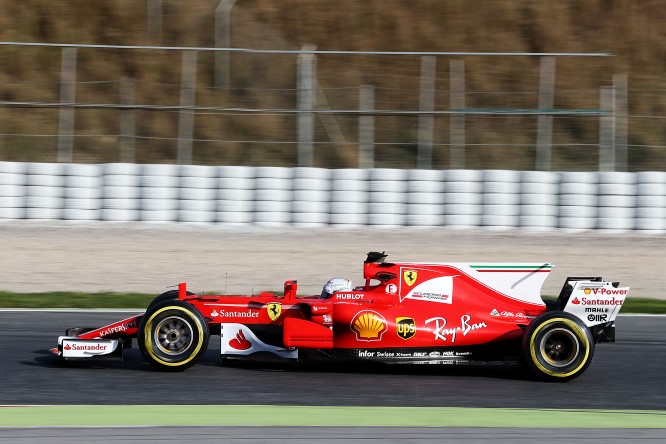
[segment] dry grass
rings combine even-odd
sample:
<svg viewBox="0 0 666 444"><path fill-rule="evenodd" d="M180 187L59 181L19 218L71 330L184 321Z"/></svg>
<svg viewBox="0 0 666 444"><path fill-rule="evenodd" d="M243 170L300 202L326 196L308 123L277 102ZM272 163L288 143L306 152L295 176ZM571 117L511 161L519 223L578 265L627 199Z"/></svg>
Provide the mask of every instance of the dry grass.
<svg viewBox="0 0 666 444"><path fill-rule="evenodd" d="M613 73L628 74L630 93L630 116L666 116L665 8L660 0L565 0L557 3L528 0L477 1L453 0L238 0L232 9L232 47L296 49L311 43L322 49L408 51L601 52L618 54L612 58L561 58L557 60L556 108L599 108L599 86L612 84ZM162 36L148 35L146 3L133 0L91 1L0 0L0 41L66 42L135 45L213 46L214 12L219 0L163 0ZM83 103L119 103L120 80L126 77L136 79L135 104L179 104L180 53L78 49L77 100ZM194 158L196 163L293 165L296 160L296 143L270 144L251 141L297 141L295 116L209 113L196 116ZM318 57L318 79L332 108L351 109L358 107L358 87L364 84L375 85L376 109L418 109L419 65L418 57ZM296 56L232 55L230 91L213 89L213 55L199 53L196 100L198 105L262 108L294 108L296 101ZM535 58L465 58L468 108L536 108L539 62ZM529 168L533 167L536 121L534 117L473 117L467 123L468 153L468 166L476 168ZM0 100L54 102L59 100L60 51L52 49L0 46ZM0 108L0 160L54 160L57 138L33 136L57 134L58 111ZM119 111L115 110L77 111L75 161L105 162L118 160ZM553 134L555 144L572 144L554 151L555 169L595 169L599 121L595 118L556 119ZM175 160L178 120L175 112L141 111L137 113L137 160L144 162L171 162ZM376 141L390 144L377 146L378 166L414 167L416 118L376 118ZM665 128L660 119L630 119L631 170L666 169ZM356 118L336 118L345 141L335 144L321 120L317 120L315 162L319 166L355 166L358 134ZM449 118L439 116L435 122L435 166L448 167ZM449 110L449 57L437 58L436 109Z"/></svg>

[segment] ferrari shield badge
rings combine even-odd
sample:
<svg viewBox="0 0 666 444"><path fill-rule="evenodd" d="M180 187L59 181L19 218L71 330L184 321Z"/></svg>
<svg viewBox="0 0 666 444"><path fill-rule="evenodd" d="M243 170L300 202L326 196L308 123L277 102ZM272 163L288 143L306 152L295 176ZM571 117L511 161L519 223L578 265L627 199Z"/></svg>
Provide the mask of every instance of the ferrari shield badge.
<svg viewBox="0 0 666 444"><path fill-rule="evenodd" d="M405 283L409 286L411 286L416 282L417 278L417 272L413 270L406 270L403 272L403 276Z"/></svg>
<svg viewBox="0 0 666 444"><path fill-rule="evenodd" d="M281 313L282 308L282 304L278 302L273 302L268 304L267 305L267 312L269 317L272 321L276 321L279 317Z"/></svg>

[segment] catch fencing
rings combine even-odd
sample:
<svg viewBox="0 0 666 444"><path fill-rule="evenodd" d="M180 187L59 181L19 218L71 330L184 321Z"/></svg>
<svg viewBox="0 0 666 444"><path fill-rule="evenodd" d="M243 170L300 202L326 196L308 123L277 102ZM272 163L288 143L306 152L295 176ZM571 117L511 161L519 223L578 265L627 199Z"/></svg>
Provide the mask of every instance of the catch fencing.
<svg viewBox="0 0 666 444"><path fill-rule="evenodd" d="M0 162L0 220L47 220L213 224L223 226L259 226L341 227L360 226L477 228L502 229L646 230L657 233L666 229L666 172L549 172L498 170L342 169L152 164L88 164Z"/></svg>
<svg viewBox="0 0 666 444"><path fill-rule="evenodd" d="M0 42L0 53L18 50L22 58L45 61L46 69L32 75L39 80L14 79L0 83L0 159L19 161L102 163L108 162L320 167L335 168L508 169L630 171L628 149L627 80L624 74L609 75L597 84L557 90L555 80L576 78L579 73L571 62L582 58L592 66L607 66L608 53L511 53L324 51L308 45L299 50L97 45ZM489 78L502 80L503 90L485 90ZM125 74L127 61L141 57L131 75ZM169 76L156 76L155 69L169 69ZM103 66L116 72L99 72Z"/></svg>

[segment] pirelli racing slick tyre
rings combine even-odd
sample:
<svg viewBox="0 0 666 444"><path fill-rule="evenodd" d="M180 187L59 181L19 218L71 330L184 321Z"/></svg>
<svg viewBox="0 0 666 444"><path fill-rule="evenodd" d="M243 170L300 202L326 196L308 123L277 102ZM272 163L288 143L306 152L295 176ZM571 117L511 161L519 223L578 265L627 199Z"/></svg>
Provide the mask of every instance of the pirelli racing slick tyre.
<svg viewBox="0 0 666 444"><path fill-rule="evenodd" d="M595 345L592 334L587 326L577 317L567 312L557 311L551 311L543 314L532 321L524 333L522 345L524 356L531 373L540 379L551 381L567 381L575 378L582 374L592 361Z"/></svg>
<svg viewBox="0 0 666 444"><path fill-rule="evenodd" d="M137 340L140 350L148 362L158 369L166 371L182 371L194 365L203 355L206 351L209 338L209 329L201 313L193 306L185 302L177 300L166 300L149 308L143 316L139 326Z"/></svg>
<svg viewBox="0 0 666 444"><path fill-rule="evenodd" d="M179 295L179 290L169 290L155 297L150 303L147 309L148 310L159 303L168 300L174 300L178 299ZM185 292L188 296L196 294L189 291Z"/></svg>

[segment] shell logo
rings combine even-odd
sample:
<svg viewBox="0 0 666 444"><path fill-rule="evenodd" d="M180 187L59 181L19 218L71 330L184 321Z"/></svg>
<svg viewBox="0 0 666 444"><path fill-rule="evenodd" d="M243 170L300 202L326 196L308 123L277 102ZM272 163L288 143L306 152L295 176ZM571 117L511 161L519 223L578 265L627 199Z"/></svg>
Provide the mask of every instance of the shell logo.
<svg viewBox="0 0 666 444"><path fill-rule="evenodd" d="M356 334L356 341L380 341L382 336L387 329L387 323L384 317L378 313L366 310L356 314L352 320L350 326L351 330Z"/></svg>
<svg viewBox="0 0 666 444"><path fill-rule="evenodd" d="M591 289L589 288L585 288L584 291L585 294L587 295L591 294Z"/></svg>

